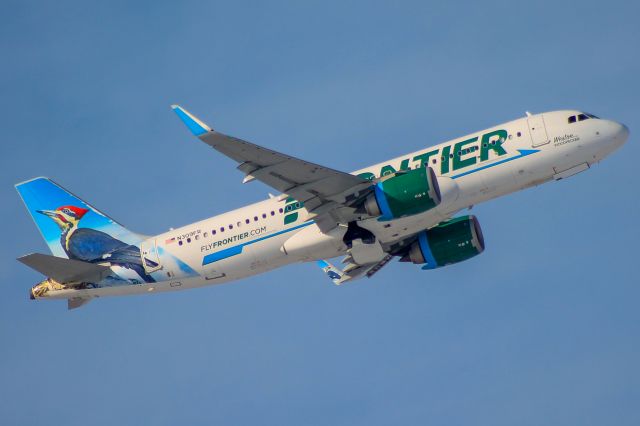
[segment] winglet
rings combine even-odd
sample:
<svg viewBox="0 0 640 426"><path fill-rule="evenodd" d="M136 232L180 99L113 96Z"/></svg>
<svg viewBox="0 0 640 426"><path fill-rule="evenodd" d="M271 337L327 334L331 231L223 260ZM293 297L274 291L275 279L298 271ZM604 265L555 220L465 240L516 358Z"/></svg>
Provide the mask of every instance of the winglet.
<svg viewBox="0 0 640 426"><path fill-rule="evenodd" d="M200 136L209 132L213 130L203 122L183 108L178 105L172 105L171 107L181 120L189 129L195 136Z"/></svg>
<svg viewBox="0 0 640 426"><path fill-rule="evenodd" d="M318 265L328 277L332 280L335 285L341 285L343 281L344 275L343 271L337 268L330 263L324 260L318 260L317 263ZM345 279L347 280L350 278L348 277Z"/></svg>

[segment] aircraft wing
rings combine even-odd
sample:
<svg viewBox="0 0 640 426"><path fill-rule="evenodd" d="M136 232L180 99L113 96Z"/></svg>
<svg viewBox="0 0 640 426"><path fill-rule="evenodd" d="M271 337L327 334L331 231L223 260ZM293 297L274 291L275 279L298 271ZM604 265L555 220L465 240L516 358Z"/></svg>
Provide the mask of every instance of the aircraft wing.
<svg viewBox="0 0 640 426"><path fill-rule="evenodd" d="M300 159L215 131L183 108L177 105L171 107L193 134L208 145L239 163L237 168L245 174L244 182L259 180L284 194L282 199L290 197L302 202L310 213L309 219L314 219L320 228L325 232L335 227L337 223L345 223L360 217L352 206L370 192L372 184L369 180Z"/></svg>
<svg viewBox="0 0 640 426"><path fill-rule="evenodd" d="M317 261L317 264L332 281L336 285L340 285L364 277L369 278L379 271L383 267L390 262L393 256L388 254L376 262L369 263L364 265L360 265L353 263L347 262L345 269L339 269L332 264L325 260L321 260Z"/></svg>

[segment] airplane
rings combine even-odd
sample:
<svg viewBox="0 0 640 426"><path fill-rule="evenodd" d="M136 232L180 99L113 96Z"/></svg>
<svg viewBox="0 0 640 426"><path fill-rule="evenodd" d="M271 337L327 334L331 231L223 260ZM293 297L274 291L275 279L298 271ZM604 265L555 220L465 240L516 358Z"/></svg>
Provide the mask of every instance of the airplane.
<svg viewBox="0 0 640 426"><path fill-rule="evenodd" d="M68 309L77 308L98 297L164 292L226 283L298 262L315 262L334 284L341 285L363 277L371 277L395 258L429 270L468 260L484 251L484 237L477 217L462 213L476 204L550 181L568 178L590 168L627 142L629 131L625 125L574 109L533 114L408 154L350 173L302 160L216 131L177 104L171 107L193 135L212 148L232 159L244 176L243 182L260 181L276 190L281 195L153 236L145 236L131 231L48 178L39 177L15 185L18 192L53 254L31 253L17 260L48 277L30 289L30 299L67 299ZM326 259L342 257L340 268Z"/></svg>

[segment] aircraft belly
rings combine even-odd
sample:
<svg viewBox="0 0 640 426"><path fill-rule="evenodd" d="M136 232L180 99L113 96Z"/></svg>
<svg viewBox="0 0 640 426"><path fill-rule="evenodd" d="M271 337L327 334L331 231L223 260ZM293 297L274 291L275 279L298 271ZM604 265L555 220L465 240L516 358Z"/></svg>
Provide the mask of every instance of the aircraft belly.
<svg viewBox="0 0 640 426"><path fill-rule="evenodd" d="M310 261L339 256L345 252L347 248L343 241L343 237L347 230L347 226L339 226L334 228L326 233L322 232L317 225L313 224L291 236L283 243L279 251L284 252L291 261Z"/></svg>
<svg viewBox="0 0 640 426"><path fill-rule="evenodd" d="M252 250L254 251L254 258L250 264L245 265L249 275L253 275L295 262L296 260L285 254L281 249L282 245L292 236L286 233L272 238L266 239L257 243L252 246Z"/></svg>
<svg viewBox="0 0 640 426"><path fill-rule="evenodd" d="M280 249L283 243L290 235L286 234L282 234L250 244L230 247L228 252L229 256L223 259L211 261L205 256L203 260L202 275L208 282L212 284L224 279L225 281L238 279L264 272L287 264L292 263L292 259L288 258ZM217 253L213 253L214 258Z"/></svg>
<svg viewBox="0 0 640 426"><path fill-rule="evenodd" d="M558 157L558 153L553 151L551 146L547 146L534 156L526 159L515 166L514 171L518 188L516 189L522 189L543 183L551 179L554 173L554 167L558 162L563 163L562 159Z"/></svg>

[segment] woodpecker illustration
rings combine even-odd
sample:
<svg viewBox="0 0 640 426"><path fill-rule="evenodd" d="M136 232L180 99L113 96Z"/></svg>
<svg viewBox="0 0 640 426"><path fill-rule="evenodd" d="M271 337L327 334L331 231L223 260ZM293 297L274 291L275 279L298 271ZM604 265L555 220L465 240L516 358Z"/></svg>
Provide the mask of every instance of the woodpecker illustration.
<svg viewBox="0 0 640 426"><path fill-rule="evenodd" d="M112 264L133 270L146 282L156 282L153 278L145 272L140 254L140 250L137 246L127 244L103 232L88 228L78 228L79 222L89 209L69 205L59 207L55 210L37 210L38 213L48 216L57 224L61 231L60 242L68 258L93 263L108 262Z"/></svg>

